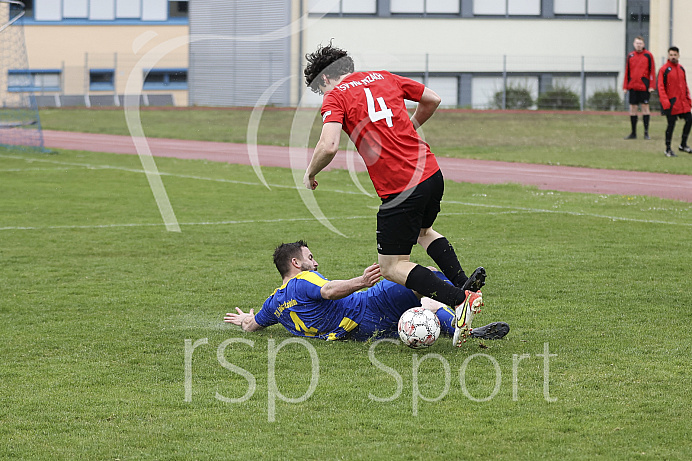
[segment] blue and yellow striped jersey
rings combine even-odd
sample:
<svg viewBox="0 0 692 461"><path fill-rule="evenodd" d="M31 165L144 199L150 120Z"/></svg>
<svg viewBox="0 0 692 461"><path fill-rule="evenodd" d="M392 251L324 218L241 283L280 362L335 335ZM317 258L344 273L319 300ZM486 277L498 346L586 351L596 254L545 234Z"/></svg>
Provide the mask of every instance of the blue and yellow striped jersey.
<svg viewBox="0 0 692 461"><path fill-rule="evenodd" d="M296 336L313 337L328 340L342 339L361 322L365 303L364 292L357 292L338 300L329 300L323 299L320 293L321 287L330 281L317 272L305 270L277 289L263 304L262 308L255 316L255 322L264 327L279 323Z"/></svg>

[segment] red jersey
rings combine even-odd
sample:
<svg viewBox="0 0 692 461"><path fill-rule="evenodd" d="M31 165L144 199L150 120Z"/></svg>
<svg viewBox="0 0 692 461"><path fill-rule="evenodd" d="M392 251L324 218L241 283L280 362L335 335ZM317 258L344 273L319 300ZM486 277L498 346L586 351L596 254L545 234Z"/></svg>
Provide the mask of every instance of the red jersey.
<svg viewBox="0 0 692 461"><path fill-rule="evenodd" d="M655 70L655 65L653 55L645 49L640 52L633 51L628 54L626 60L625 76L623 86L624 90L648 91L654 88L654 82L656 77Z"/></svg>
<svg viewBox="0 0 692 461"><path fill-rule="evenodd" d="M672 63L668 60L665 65L660 68L658 75L658 92L661 105L663 110L671 110L671 115L676 115L690 112L692 108L692 103L689 90L686 79L686 74L685 70L681 65Z"/></svg>
<svg viewBox="0 0 692 461"><path fill-rule="evenodd" d="M356 72L347 76L331 91L325 95L321 111L324 123L338 122L350 137L367 166L370 177L379 196L385 198L413 187L427 179L439 170L439 166L427 143L423 141L414 128L405 105L405 100L420 102L425 86L413 80L383 71L375 72Z"/></svg>

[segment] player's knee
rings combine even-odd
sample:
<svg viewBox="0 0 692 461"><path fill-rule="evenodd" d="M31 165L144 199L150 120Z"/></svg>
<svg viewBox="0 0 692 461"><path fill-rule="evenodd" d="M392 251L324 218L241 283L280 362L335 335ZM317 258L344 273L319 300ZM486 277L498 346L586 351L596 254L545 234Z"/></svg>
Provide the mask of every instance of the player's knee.
<svg viewBox="0 0 692 461"><path fill-rule="evenodd" d="M380 264L380 271L383 277L388 280L393 281L394 281L393 278L395 278L396 270L396 266L391 264L388 264L384 265Z"/></svg>

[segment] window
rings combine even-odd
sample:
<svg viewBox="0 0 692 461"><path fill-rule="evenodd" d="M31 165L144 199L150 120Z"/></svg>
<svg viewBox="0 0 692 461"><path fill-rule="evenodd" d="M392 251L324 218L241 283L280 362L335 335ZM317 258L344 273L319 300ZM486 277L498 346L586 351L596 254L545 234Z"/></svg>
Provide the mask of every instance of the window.
<svg viewBox="0 0 692 461"><path fill-rule="evenodd" d="M49 22L59 22L64 21L73 24L87 24L93 21L115 21L132 23L132 21L171 21L179 23L187 21L189 0L35 0L23 0L26 6L26 16L30 21ZM22 9L14 4L10 4L10 9L14 15Z"/></svg>
<svg viewBox="0 0 692 461"><path fill-rule="evenodd" d="M169 11L168 18L188 18L188 1L169 1Z"/></svg>
<svg viewBox="0 0 692 461"><path fill-rule="evenodd" d="M115 0L89 0L88 13L88 19L91 20L99 20L97 21L106 20L107 21L115 19Z"/></svg>
<svg viewBox="0 0 692 461"><path fill-rule="evenodd" d="M457 76L450 77L436 76L432 76L428 78L427 86L436 92L441 97L441 107L454 107L458 105L458 97L459 81Z"/></svg>
<svg viewBox="0 0 692 461"><path fill-rule="evenodd" d="M31 91L35 92L54 91L61 91L61 70L8 70L8 92L26 92Z"/></svg>
<svg viewBox="0 0 692 461"><path fill-rule="evenodd" d="M34 16L34 9L33 0L21 0L25 4L24 9L25 13L24 18L28 19L32 19ZM18 5L14 4L10 4L10 18L14 17L22 11L22 8Z"/></svg>
<svg viewBox="0 0 692 461"><path fill-rule="evenodd" d="M116 0L116 18L139 19L141 16L141 0Z"/></svg>
<svg viewBox="0 0 692 461"><path fill-rule="evenodd" d="M187 69L153 69L146 73L145 72L143 87L144 90L187 90Z"/></svg>
<svg viewBox="0 0 692 461"><path fill-rule="evenodd" d="M62 18L88 18L88 0L73 0L71 1L64 1L62 7Z"/></svg>
<svg viewBox="0 0 692 461"><path fill-rule="evenodd" d="M377 10L377 4L376 0L310 0L309 5L309 12L314 13L327 14L325 13L338 14L375 14Z"/></svg>
<svg viewBox="0 0 692 461"><path fill-rule="evenodd" d="M110 91L114 90L114 69L91 69L89 73L89 89L92 91Z"/></svg>
<svg viewBox="0 0 692 461"><path fill-rule="evenodd" d="M583 15L587 14L592 15L617 15L618 11L618 0L554 0L554 13L558 15L562 14L569 15Z"/></svg>
<svg viewBox="0 0 692 461"><path fill-rule="evenodd" d="M460 4L459 0L391 0L390 8L391 13L415 13L419 14L423 13L444 14L459 14L460 10Z"/></svg>
<svg viewBox="0 0 692 461"><path fill-rule="evenodd" d="M485 0L481 2L474 2L474 15L517 16L528 15L539 16L541 13L541 0Z"/></svg>

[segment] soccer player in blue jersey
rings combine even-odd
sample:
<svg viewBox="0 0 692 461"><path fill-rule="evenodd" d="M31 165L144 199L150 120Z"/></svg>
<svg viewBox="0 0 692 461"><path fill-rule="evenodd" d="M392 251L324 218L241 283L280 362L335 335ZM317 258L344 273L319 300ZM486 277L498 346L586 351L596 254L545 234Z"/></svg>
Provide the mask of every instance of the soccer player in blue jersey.
<svg viewBox="0 0 692 461"><path fill-rule="evenodd" d="M374 264L366 268L361 276L346 280L328 280L317 271L318 264L305 242L301 241L281 245L274 251L274 262L282 278L282 286L276 289L265 301L256 315L253 308L247 313L236 307L236 313L227 313L223 321L241 326L245 331L255 331L280 322L293 335L327 340L352 339L363 341L373 338L391 337L396 335L399 317L409 308L421 306L421 295L399 284L385 280L380 281L381 275L379 265ZM508 333L509 327L506 323L497 322L472 330L471 323L482 302L481 292L469 292L470 303L466 315L464 327L469 330L471 336L486 339L500 339ZM436 312L442 327L442 332L452 336L455 332L455 314L451 309L432 299L424 298L423 306ZM435 270L435 274L447 283L452 283L440 272Z"/></svg>

